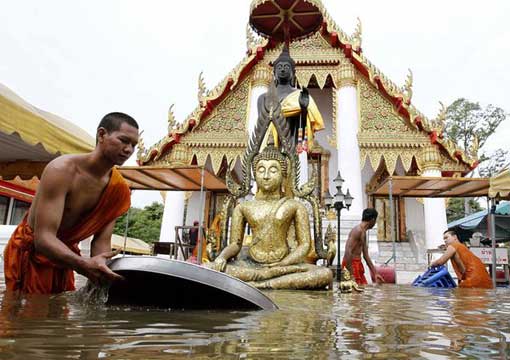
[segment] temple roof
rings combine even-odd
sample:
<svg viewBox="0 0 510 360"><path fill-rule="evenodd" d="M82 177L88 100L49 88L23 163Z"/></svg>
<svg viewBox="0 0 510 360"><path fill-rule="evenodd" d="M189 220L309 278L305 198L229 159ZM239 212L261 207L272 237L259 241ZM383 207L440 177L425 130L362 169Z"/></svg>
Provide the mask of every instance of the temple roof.
<svg viewBox="0 0 510 360"><path fill-rule="evenodd" d="M379 93L391 103L395 111L412 127L428 136L431 143L436 145L454 161L462 164L470 169L474 169L478 163L476 146L468 151L463 150L450 140L444 137L444 122L447 109L443 106L436 118L430 119L418 110L412 103L412 73L409 74L403 86L399 86L392 81L380 70L367 59L363 53L361 45L361 23L359 23L352 35L348 35L337 25L323 6L321 6L324 21L318 33L312 36L312 40L308 39L292 42L290 49L292 55L298 66L329 66L339 64L343 59L347 59L363 77L375 87ZM283 44L274 41L256 37L248 28L247 35L247 52L245 56L223 80L212 90L206 90L201 75L199 79L199 104L184 120L181 125L176 125L173 114L169 113L169 121L168 132L162 139L147 150L141 147L138 156L139 165L149 164L159 159L164 155L187 134L193 131L203 120L207 118L229 93L235 90L250 73L254 66L277 53ZM334 78L330 79L324 71L323 76L314 74L318 87L323 88L328 80L333 82L332 86L337 86ZM306 87L311 78L312 71L297 72L298 81ZM315 50L312 55L310 50Z"/></svg>

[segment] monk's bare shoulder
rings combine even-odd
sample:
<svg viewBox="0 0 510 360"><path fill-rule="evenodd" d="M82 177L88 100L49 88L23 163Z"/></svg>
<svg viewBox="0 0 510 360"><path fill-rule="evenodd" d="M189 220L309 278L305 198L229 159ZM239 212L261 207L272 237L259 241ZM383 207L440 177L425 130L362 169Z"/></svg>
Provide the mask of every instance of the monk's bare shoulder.
<svg viewBox="0 0 510 360"><path fill-rule="evenodd" d="M63 155L56 158L47 164L42 174L41 181L41 186L50 186L54 185L59 186L63 184L71 184L76 177L80 172L81 165L85 160L85 154L74 154L70 155Z"/></svg>
<svg viewBox="0 0 510 360"><path fill-rule="evenodd" d="M48 163L44 170L42 174L43 178L50 178L54 180L57 178L63 177L69 180L69 176L73 176L77 170L77 160L76 155L65 155L58 157Z"/></svg>
<svg viewBox="0 0 510 360"><path fill-rule="evenodd" d="M360 226L361 225L356 225L350 232L349 237L354 237L359 238L362 232Z"/></svg>

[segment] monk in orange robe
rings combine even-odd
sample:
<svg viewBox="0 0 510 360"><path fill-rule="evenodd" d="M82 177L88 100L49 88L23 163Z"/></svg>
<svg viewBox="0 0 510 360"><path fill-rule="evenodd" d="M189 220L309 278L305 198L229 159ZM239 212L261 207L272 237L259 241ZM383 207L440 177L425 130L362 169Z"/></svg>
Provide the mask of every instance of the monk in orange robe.
<svg viewBox="0 0 510 360"><path fill-rule="evenodd" d="M366 238L366 232L375 226L378 214L376 210L372 208L366 208L362 214L362 221L350 231L345 247L345 254L341 266L347 268L355 280L357 284L362 285L368 284L364 274L364 268L361 259L362 254L365 261L371 273L371 277L373 282L381 283L385 282L381 275L377 273L376 269L368 253L368 244Z"/></svg>
<svg viewBox="0 0 510 360"><path fill-rule="evenodd" d="M453 267L459 281L459 287L466 288L485 288L489 289L493 288L492 281L482 261L467 248L464 244L460 243L457 233L453 230L448 230L443 233L443 238L447 247L446 252L438 259L431 263L432 267L443 265L450 259Z"/></svg>
<svg viewBox="0 0 510 360"><path fill-rule="evenodd" d="M44 170L35 198L28 212L11 237L4 251L4 271L7 290L29 293L52 294L75 289L73 270L85 276L94 283L106 283L122 278L107 267L106 261L115 255L111 250L111 237L116 219L130 208L130 193L129 186L114 166L122 164L131 156L138 141L138 125L134 119L124 113L110 113L103 118L98 126L96 148L90 153L85 154L60 156L49 163ZM91 245L91 258L80 257L78 242L94 235Z"/></svg>

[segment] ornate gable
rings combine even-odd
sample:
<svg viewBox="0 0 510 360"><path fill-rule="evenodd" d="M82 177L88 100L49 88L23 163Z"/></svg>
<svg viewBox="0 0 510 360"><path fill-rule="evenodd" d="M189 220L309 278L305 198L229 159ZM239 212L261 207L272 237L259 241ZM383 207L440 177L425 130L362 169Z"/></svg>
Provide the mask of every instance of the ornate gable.
<svg viewBox="0 0 510 360"><path fill-rule="evenodd" d="M247 137L246 129L248 114L248 102L250 91L250 79L247 78L231 92L226 97L206 118L202 120L198 126L191 131L183 135L181 142L193 146L232 146L245 145Z"/></svg>

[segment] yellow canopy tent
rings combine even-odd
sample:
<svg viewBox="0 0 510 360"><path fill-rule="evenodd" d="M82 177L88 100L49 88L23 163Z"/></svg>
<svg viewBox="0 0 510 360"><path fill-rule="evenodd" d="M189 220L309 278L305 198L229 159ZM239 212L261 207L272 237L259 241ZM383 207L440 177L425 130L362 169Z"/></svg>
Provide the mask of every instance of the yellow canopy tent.
<svg viewBox="0 0 510 360"><path fill-rule="evenodd" d="M488 196L491 200L489 220L489 230L492 246L492 268L495 270L496 266L496 206L497 200L504 199L508 199L510 192L510 170L506 169L495 176L490 178L490 185L488 193ZM492 277L494 288L496 285L496 271L492 270Z"/></svg>
<svg viewBox="0 0 510 360"><path fill-rule="evenodd" d="M509 196L510 192L510 169L506 169L495 176L490 178L489 197L494 198L498 197L501 198L505 198Z"/></svg>
<svg viewBox="0 0 510 360"><path fill-rule="evenodd" d="M124 251L127 253L145 255L151 255L151 246L147 243L142 240L134 238L128 237L125 240L124 236L113 234L111 238L111 246L113 251L119 249Z"/></svg>
<svg viewBox="0 0 510 360"><path fill-rule="evenodd" d="M25 101L4 85L0 84L0 177L5 180L19 176L24 179L29 179L35 176L40 176L45 165L54 158L62 154L91 152L95 146L94 138L77 126L55 115L37 108Z"/></svg>

